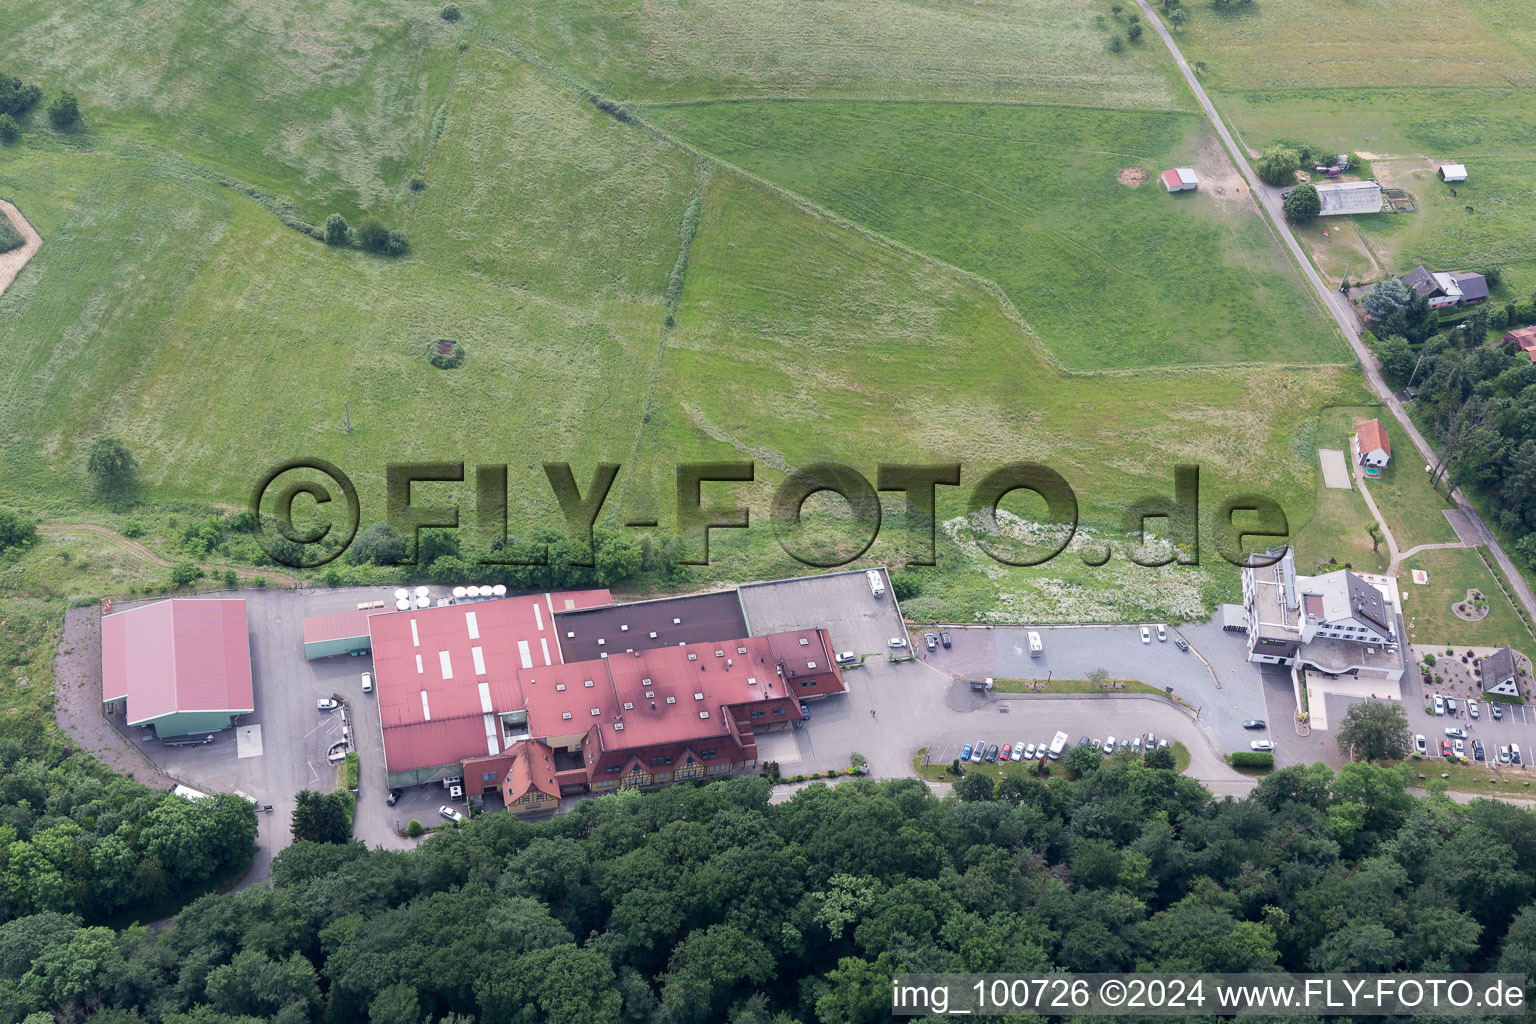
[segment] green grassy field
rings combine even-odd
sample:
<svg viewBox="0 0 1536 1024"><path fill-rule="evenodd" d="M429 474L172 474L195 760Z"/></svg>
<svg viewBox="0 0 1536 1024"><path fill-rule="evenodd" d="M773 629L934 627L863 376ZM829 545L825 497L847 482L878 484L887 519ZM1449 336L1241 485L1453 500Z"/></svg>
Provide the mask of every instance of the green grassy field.
<svg viewBox="0 0 1536 1024"><path fill-rule="evenodd" d="M1249 148L1254 151L1276 139L1302 140L1366 156L1383 184L1407 189L1418 200L1416 213L1354 218L1370 258L1355 259L1333 239L1322 245L1321 228L1312 228L1308 239L1323 269L1338 272L1337 263L1352 264L1355 278L1378 273L1405 273L1421 260L1436 269L1477 269L1494 262L1504 267L1507 287L1494 300L1528 299L1536 284L1536 252L1528 226L1536 216L1532 140L1536 138L1536 43L1528 10L1509 0L1456 0L1436 7L1432 18L1417 17L1405 8L1378 0L1339 5L1316 0L1264 0L1228 14L1196 7L1178 39L1187 59L1205 63L1204 83ZM1471 173L1454 197L1433 174L1439 162L1465 162ZM1286 54L1283 60L1266 59L1275 51Z"/></svg>
<svg viewBox="0 0 1536 1024"><path fill-rule="evenodd" d="M463 3L469 24L483 18L489 30L514 38L585 79L605 94L626 100L690 99L729 96L841 96L1081 103L1101 106L1161 109L1188 103L1171 66L1152 45L1131 46L1119 55L1105 51L1110 29L1094 25L1094 14L1111 15L1109 2L1072 3L1067 0L1038 0L1025 6L1000 0L862 0L855 3L806 3L799 0L619 0L601 5L573 0L517 0L511 4Z"/></svg>
<svg viewBox="0 0 1536 1024"><path fill-rule="evenodd" d="M1303 573L1324 572L1348 564L1361 571L1384 572L1388 564L1388 546L1383 538L1374 552L1368 528L1376 523L1353 481L1348 490L1324 486L1317 450L1323 448L1342 450L1349 459L1349 440L1356 420L1369 417L1373 410L1363 407L1335 407L1324 410L1309 427L1306 438L1311 457L1311 474L1316 496L1316 513L1296 533L1293 540L1298 571Z"/></svg>
<svg viewBox="0 0 1536 1024"><path fill-rule="evenodd" d="M661 108L657 122L699 146L900 242L996 282L1053 356L1069 368L1125 369L1138 366L1237 361L1300 363L1345 360L1339 341L1316 317L1311 297L1246 195L1217 194L1213 186L1231 172L1200 118L1190 115L1011 106L932 104L729 103ZM1134 166L1152 170L1193 162L1209 181L1201 192L1170 196L1156 182L1130 189L1115 179L1120 170Z"/></svg>
<svg viewBox="0 0 1536 1024"><path fill-rule="evenodd" d="M262 469L295 455L330 458L357 481L366 521L381 517L384 463L422 458L510 464L514 532L557 515L538 463L569 458L583 483L598 460L623 463L612 520L657 514L669 528L678 461L754 458L758 482L719 493L752 509L754 530L716 532L701 581L801 574L762 520L785 470L832 457L874 476L879 461L964 461L963 489L941 489L940 571L927 574L913 614L975 619L1196 618L1234 593L1236 576L1207 542L1199 568L1088 567L1077 555L1123 541L1118 514L1136 496L1169 493L1175 463L1200 464L1206 513L1226 494L1256 491L1279 499L1297 524L1314 511L1308 455L1294 441L1318 406L1359 398L1359 376L1244 197L1168 195L1114 181L1124 166L1221 160L1198 118L1173 111L1184 99L1149 46L1110 56L1091 11L875 1L854 9L698 3L666 14L625 7L464 5L465 21L450 27L430 7L345 1L281 14L242 0L205 19L144 0L0 12L18 74L81 93L87 126L64 136L31 122L21 144L0 150L0 192L16 199L49 242L0 301L0 452L8 495L43 515L123 524L84 496L83 449L97 433L119 432L140 461L149 542L170 536L168 502L241 504ZM1071 552L1035 570L1008 569L982 554L963 519L968 488L988 469L1014 459L1050 462L1077 490L1084 526ZM281 210L303 219L374 214L408 232L413 251L400 261L325 247L280 223ZM739 90L757 95L819 94L1121 102L1141 112L1012 105L848 103L669 104ZM741 141L764 131L782 136L777 186L741 174L722 160L756 169ZM886 527L866 560L896 564L916 549L889 494ZM589 103L586 84L622 99L653 100L654 131ZM687 209L699 209L672 327L667 294ZM429 368L422 349L434 337L458 338L470 356L452 372ZM473 484L425 489L473 522ZM953 31L922 31L931 50L897 53L914 20L937 19ZM835 499L810 502L813 528L834 533L845 520ZM813 48L794 36L837 30L862 45ZM1142 363L1233 363L1182 369L1143 369ZM1109 372L1061 372L1052 359Z"/></svg>
<svg viewBox="0 0 1536 1024"><path fill-rule="evenodd" d="M1511 646L1529 654L1536 646L1530 633L1520 620L1476 551L1468 549L1445 549L1421 552L1404 561L1400 589L1404 598L1404 614L1414 623L1409 629L1409 642L1457 646ZM1475 622L1468 622L1455 615L1451 605L1465 599L1468 588L1476 588L1488 598L1489 615ZM1429 582L1425 585L1413 584L1406 573L1414 568L1428 572Z"/></svg>

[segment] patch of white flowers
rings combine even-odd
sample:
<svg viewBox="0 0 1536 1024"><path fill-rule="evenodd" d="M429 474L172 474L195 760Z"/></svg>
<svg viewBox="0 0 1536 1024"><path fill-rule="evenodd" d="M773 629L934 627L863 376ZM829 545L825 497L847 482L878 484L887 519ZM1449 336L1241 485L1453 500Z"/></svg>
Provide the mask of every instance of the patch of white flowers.
<svg viewBox="0 0 1536 1024"><path fill-rule="evenodd" d="M996 561L978 542L979 537L995 550L1030 551L1037 557L1061 544L1070 531L1062 524L1025 520L1005 510L998 510L995 528L989 529L984 514L956 517L943 523L944 531L965 556L969 567L987 577L996 593L996 604L980 613L981 620L999 623L1030 622L1093 622L1134 620L1155 612L1176 619L1204 619L1211 611L1201 591L1214 581L1206 568L1171 564L1154 568L1131 562L1128 556L1133 552L1147 562L1173 555L1175 547L1165 539L1149 536L1147 545L1137 550L1135 535L1112 535L1079 526L1064 550L1048 563L1032 568L1013 567ZM1112 553L1108 563L1095 567L1083 563L1083 554L1097 561L1109 547Z"/></svg>

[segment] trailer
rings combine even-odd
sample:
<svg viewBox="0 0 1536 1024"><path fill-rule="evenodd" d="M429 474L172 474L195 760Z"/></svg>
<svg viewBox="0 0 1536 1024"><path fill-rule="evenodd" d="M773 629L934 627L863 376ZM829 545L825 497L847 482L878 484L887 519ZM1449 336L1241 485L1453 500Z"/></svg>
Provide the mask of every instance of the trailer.
<svg viewBox="0 0 1536 1024"><path fill-rule="evenodd" d="M1066 746L1069 740L1067 732L1058 731L1055 735L1049 748L1048 755L1051 760L1060 760L1062 753Z"/></svg>
<svg viewBox="0 0 1536 1024"><path fill-rule="evenodd" d="M885 590L884 584L880 571L871 569L873 570L867 570L866 575L872 594L877 599L883 597Z"/></svg>

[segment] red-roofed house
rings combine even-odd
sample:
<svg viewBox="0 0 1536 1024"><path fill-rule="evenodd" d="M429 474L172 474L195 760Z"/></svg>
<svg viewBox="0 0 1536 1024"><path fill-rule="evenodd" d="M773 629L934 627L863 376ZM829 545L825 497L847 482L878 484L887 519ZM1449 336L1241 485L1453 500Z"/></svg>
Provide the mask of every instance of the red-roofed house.
<svg viewBox="0 0 1536 1024"><path fill-rule="evenodd" d="M1376 418L1361 422L1357 427L1356 442L1356 454L1361 464L1370 467L1380 468L1386 466L1390 458L1390 446L1386 431Z"/></svg>
<svg viewBox="0 0 1536 1024"><path fill-rule="evenodd" d="M1163 171L1160 177L1168 192L1198 189L1198 178L1192 168L1185 167Z"/></svg>
<svg viewBox="0 0 1536 1024"><path fill-rule="evenodd" d="M1515 344L1534 362L1536 362L1536 326L1528 326L1510 330L1503 335L1500 344L1504 345Z"/></svg>
<svg viewBox="0 0 1536 1024"><path fill-rule="evenodd" d="M209 600L171 599L105 616L102 621L103 703L124 706L128 725L153 727L160 738L229 728L232 716L254 712L251 662L244 601L236 599Z"/></svg>
<svg viewBox="0 0 1536 1024"><path fill-rule="evenodd" d="M559 793L602 792L622 787L649 786L755 767L757 760L756 732L787 729L801 717L799 702L845 691L825 630L810 629L732 640L617 653L589 661L519 671L522 717L500 716L527 731L521 734L550 748L554 772L547 777ZM499 788L507 805L519 812L541 808L517 804L519 800L535 801L524 782L510 779L506 761L490 755L464 761L465 792L472 797Z"/></svg>

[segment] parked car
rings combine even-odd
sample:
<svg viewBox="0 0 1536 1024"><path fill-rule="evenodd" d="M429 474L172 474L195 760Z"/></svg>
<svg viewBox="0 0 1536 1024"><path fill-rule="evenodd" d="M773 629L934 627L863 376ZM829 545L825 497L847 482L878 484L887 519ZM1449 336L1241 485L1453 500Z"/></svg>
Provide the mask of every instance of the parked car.
<svg viewBox="0 0 1536 1024"><path fill-rule="evenodd" d="M1145 745L1145 749L1150 750L1154 749L1158 743L1154 733L1149 732L1146 737Z"/></svg>
<svg viewBox="0 0 1536 1024"><path fill-rule="evenodd" d="M925 633L925 640L926 648L931 651L937 647L937 637L932 633Z"/></svg>
<svg viewBox="0 0 1536 1024"><path fill-rule="evenodd" d="M1416 753L1424 756L1427 752L1427 744L1426 737L1422 734L1416 734L1414 738L1414 744Z"/></svg>
<svg viewBox="0 0 1536 1024"><path fill-rule="evenodd" d="M1457 757L1463 757L1465 753L1465 744L1463 739L1458 738L1454 740L1453 747L1455 753Z"/></svg>
<svg viewBox="0 0 1536 1024"><path fill-rule="evenodd" d="M973 748L971 743L964 743L959 759L961 762L969 762Z"/></svg>
<svg viewBox="0 0 1536 1024"><path fill-rule="evenodd" d="M1189 652L1189 645L1182 637L1174 637L1174 645L1182 652Z"/></svg>
<svg viewBox="0 0 1536 1024"><path fill-rule="evenodd" d="M1509 764L1511 760L1511 752L1509 746L1505 745L1500 745L1497 750L1497 755L1499 763L1505 764Z"/></svg>
<svg viewBox="0 0 1536 1024"><path fill-rule="evenodd" d="M1167 633L1165 625L1160 623L1156 625L1156 631L1159 642L1166 642L1167 638Z"/></svg>
<svg viewBox="0 0 1536 1024"><path fill-rule="evenodd" d="M974 746L970 760L974 763L981 763L985 760L986 745L985 741L979 741Z"/></svg>
<svg viewBox="0 0 1536 1024"><path fill-rule="evenodd" d="M1478 719L1480 715L1479 703L1475 700L1467 700L1467 709L1469 717L1473 719Z"/></svg>
<svg viewBox="0 0 1536 1024"><path fill-rule="evenodd" d="M1011 756L1012 752L1012 745L1005 743L1002 747L1000 753L1000 760L1004 761L1008 761L1012 760Z"/></svg>
<svg viewBox="0 0 1536 1024"><path fill-rule="evenodd" d="M1452 697L1445 697L1445 705L1446 713L1453 716L1458 715L1458 707L1456 699Z"/></svg>
<svg viewBox="0 0 1536 1024"><path fill-rule="evenodd" d="M338 700L331 698L321 698L316 701L317 710L322 711L330 711L338 709L341 705Z"/></svg>
<svg viewBox="0 0 1536 1024"><path fill-rule="evenodd" d="M388 806L394 806L403 795L403 790L399 788L393 788L390 792L386 802Z"/></svg>
<svg viewBox="0 0 1536 1024"><path fill-rule="evenodd" d="M1141 642L1148 645L1151 641L1151 634L1149 628L1144 625L1140 627L1140 632Z"/></svg>
<svg viewBox="0 0 1536 1024"><path fill-rule="evenodd" d="M463 822L464 818L463 814L450 806L444 805L439 808L439 814L444 818L455 823Z"/></svg>
<svg viewBox="0 0 1536 1024"><path fill-rule="evenodd" d="M1101 750L1101 741L1094 737L1091 741L1091 748L1097 751Z"/></svg>
<svg viewBox="0 0 1536 1024"><path fill-rule="evenodd" d="M1489 701L1490 712L1494 720L1501 721L1503 717L1502 704L1494 701Z"/></svg>
<svg viewBox="0 0 1536 1024"><path fill-rule="evenodd" d="M1080 737L1077 746L1089 746L1091 743L1090 737L1085 735Z"/></svg>
<svg viewBox="0 0 1536 1024"><path fill-rule="evenodd" d="M799 708L802 716L802 720L809 720L811 716L810 708L806 702L802 701L799 704Z"/></svg>
<svg viewBox="0 0 1536 1024"><path fill-rule="evenodd" d="M998 745L994 744L989 746L984 760L988 763L995 763L998 757L999 749Z"/></svg>
<svg viewBox="0 0 1536 1024"><path fill-rule="evenodd" d="M1025 748L1023 742L1014 743L1011 758L1012 761L1017 762L1023 759Z"/></svg>
<svg viewBox="0 0 1536 1024"><path fill-rule="evenodd" d="M839 664L845 666L857 664L859 659L857 654L852 651L846 651L839 654L837 659Z"/></svg>
<svg viewBox="0 0 1536 1024"><path fill-rule="evenodd" d="M1034 743L1028 743L1025 749L1025 759L1033 760L1036 755L1036 747Z"/></svg>
<svg viewBox="0 0 1536 1024"><path fill-rule="evenodd" d="M947 630L941 630L940 635L940 640L943 647L950 648L952 645L951 637Z"/></svg>
<svg viewBox="0 0 1536 1024"><path fill-rule="evenodd" d="M1138 736L1131 740L1131 749L1133 752L1140 753L1142 748L1142 737Z"/></svg>
<svg viewBox="0 0 1536 1024"><path fill-rule="evenodd" d="M1264 752L1271 752L1275 749L1275 745L1272 741L1266 740L1251 741L1250 746L1253 751Z"/></svg>
<svg viewBox="0 0 1536 1024"><path fill-rule="evenodd" d="M1281 192L1281 198L1282 202L1290 196L1292 189L1287 189Z"/></svg>
<svg viewBox="0 0 1536 1024"><path fill-rule="evenodd" d="M1250 730L1262 730L1266 728L1266 721L1254 719L1243 722L1242 728Z"/></svg>
<svg viewBox="0 0 1536 1024"><path fill-rule="evenodd" d="M371 673L365 672L361 676L361 688L363 693L371 693L373 690L373 685Z"/></svg>
<svg viewBox="0 0 1536 1024"><path fill-rule="evenodd" d="M1440 752L1442 757L1448 758L1452 756L1452 752L1449 740L1442 739L1440 742Z"/></svg>
<svg viewBox="0 0 1536 1024"><path fill-rule="evenodd" d="M1104 750L1105 755L1114 753L1116 746L1116 739L1111 735L1105 739L1103 751Z"/></svg>
<svg viewBox="0 0 1536 1024"><path fill-rule="evenodd" d="M1481 762L1485 762L1485 750L1484 746L1480 740L1473 740L1473 756L1476 761Z"/></svg>
<svg viewBox="0 0 1536 1024"><path fill-rule="evenodd" d="M1435 716L1441 716L1445 714L1445 704L1444 699L1440 694L1435 694L1433 698L1434 712Z"/></svg>
<svg viewBox="0 0 1536 1024"><path fill-rule="evenodd" d="M1169 740L1165 738L1160 739L1157 745L1159 749L1167 749L1169 746Z"/></svg>
<svg viewBox="0 0 1536 1024"><path fill-rule="evenodd" d="M1521 753L1518 744L1510 744L1511 756L1511 764L1522 764Z"/></svg>
<svg viewBox="0 0 1536 1024"><path fill-rule="evenodd" d="M888 642L889 647L893 649L901 649L907 647L907 640L902 637L893 637Z"/></svg>
<svg viewBox="0 0 1536 1024"><path fill-rule="evenodd" d="M1444 730L1446 737L1458 738L1462 739L1466 738L1467 734L1465 730L1459 727L1448 727Z"/></svg>

